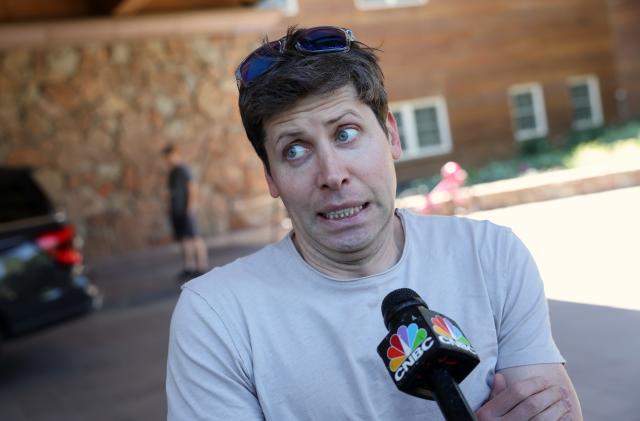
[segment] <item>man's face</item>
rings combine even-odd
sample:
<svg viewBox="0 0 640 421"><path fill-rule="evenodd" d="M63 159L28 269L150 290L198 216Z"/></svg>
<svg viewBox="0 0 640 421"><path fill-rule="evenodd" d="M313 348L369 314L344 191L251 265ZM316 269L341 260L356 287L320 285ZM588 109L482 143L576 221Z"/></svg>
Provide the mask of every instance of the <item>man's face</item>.
<svg viewBox="0 0 640 421"><path fill-rule="evenodd" d="M389 135L385 134L371 109L359 100L353 87L349 85L326 95L309 97L298 102L289 110L265 121L266 139L265 143L271 174L265 173L270 192L273 197L280 197L288 211L294 228L296 244L303 254L318 253L326 257L337 256L344 253L361 254L381 243L381 237L391 235L396 185L393 161L401 156L401 149L396 123L390 112L386 122Z"/></svg>
<svg viewBox="0 0 640 421"><path fill-rule="evenodd" d="M178 152L174 150L166 154L165 155L165 161L169 167L172 167L178 164L179 158Z"/></svg>

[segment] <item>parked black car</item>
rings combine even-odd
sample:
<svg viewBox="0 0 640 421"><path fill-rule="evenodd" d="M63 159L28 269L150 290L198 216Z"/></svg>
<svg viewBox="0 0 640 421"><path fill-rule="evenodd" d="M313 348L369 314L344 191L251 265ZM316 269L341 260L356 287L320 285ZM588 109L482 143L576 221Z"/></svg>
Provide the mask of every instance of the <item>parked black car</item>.
<svg viewBox="0 0 640 421"><path fill-rule="evenodd" d="M0 340L14 337L84 314L101 305L101 294L83 273L82 255L77 246L77 239L73 226L68 223L63 213L57 212L47 196L37 183L28 168L0 168Z"/></svg>

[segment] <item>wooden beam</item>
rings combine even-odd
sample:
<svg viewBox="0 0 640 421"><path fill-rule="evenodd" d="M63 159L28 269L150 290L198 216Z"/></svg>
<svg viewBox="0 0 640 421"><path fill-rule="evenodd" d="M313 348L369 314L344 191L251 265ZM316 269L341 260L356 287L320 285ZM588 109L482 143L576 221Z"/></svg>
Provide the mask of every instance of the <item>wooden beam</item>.
<svg viewBox="0 0 640 421"><path fill-rule="evenodd" d="M86 19L60 22L43 22L0 25L0 52L7 49L39 47L56 45L69 46L103 43L110 44L119 41L127 41L141 39L152 39L202 35L206 36L217 35L226 36L243 34L257 40L276 28L282 27L284 15L280 10L267 10L254 8L246 9L239 9L193 12L170 15L134 16L121 19L110 17Z"/></svg>
<svg viewBox="0 0 640 421"><path fill-rule="evenodd" d="M117 16L134 15L145 7L152 0L122 0L113 8L112 14Z"/></svg>
<svg viewBox="0 0 640 421"><path fill-rule="evenodd" d="M91 9L88 0L64 0L48 1L44 2L40 0L0 0L0 22L14 22L74 18L91 15Z"/></svg>

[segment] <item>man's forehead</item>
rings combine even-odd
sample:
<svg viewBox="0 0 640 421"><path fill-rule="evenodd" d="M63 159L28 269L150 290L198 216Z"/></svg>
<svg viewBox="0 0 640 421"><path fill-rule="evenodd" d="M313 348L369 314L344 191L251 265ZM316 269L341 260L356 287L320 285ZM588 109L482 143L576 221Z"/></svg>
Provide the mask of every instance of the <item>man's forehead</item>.
<svg viewBox="0 0 640 421"><path fill-rule="evenodd" d="M336 90L326 93L307 96L301 99L285 110L271 117L265 121L265 129L272 128L295 123L297 119L302 119L322 116L330 120L332 114L339 114L343 113L345 109L361 110L368 108L359 98L355 89L350 84Z"/></svg>

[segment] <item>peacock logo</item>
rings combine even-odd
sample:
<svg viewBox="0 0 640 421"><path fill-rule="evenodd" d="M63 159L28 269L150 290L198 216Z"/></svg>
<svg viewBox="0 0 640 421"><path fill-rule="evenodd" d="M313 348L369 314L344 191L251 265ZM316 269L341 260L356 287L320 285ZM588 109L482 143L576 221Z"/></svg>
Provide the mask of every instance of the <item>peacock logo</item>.
<svg viewBox="0 0 640 421"><path fill-rule="evenodd" d="M402 379L407 370L417 362L424 353L430 349L433 344L433 339L424 328L418 328L417 323L412 323L407 326L402 325L397 329L397 333L391 336L389 341L390 345L386 352L389 359L389 369L395 374L394 378L398 381Z"/></svg>
<svg viewBox="0 0 640 421"><path fill-rule="evenodd" d="M469 341L457 327L450 321L446 318L440 315L431 318L431 320L434 330L437 335L439 335L438 339L443 343L456 346L476 354Z"/></svg>

